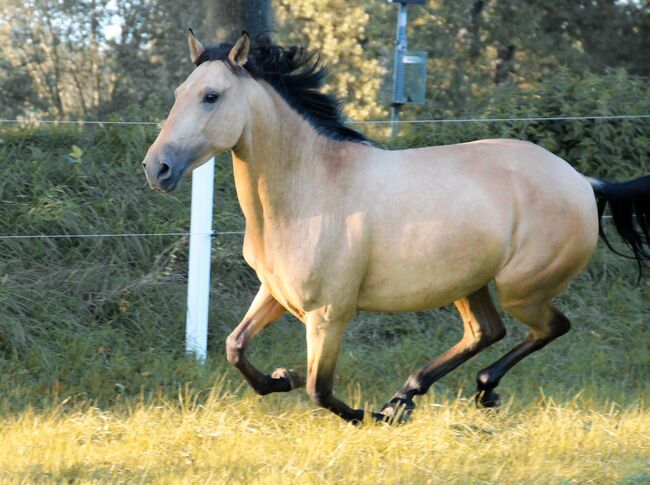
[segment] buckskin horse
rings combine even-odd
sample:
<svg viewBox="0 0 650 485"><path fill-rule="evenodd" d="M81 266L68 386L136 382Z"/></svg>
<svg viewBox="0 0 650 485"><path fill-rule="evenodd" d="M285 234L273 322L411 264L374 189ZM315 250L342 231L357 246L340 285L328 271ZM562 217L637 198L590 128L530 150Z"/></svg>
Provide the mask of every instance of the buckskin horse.
<svg viewBox="0 0 650 485"><path fill-rule="evenodd" d="M580 175L570 164L532 142L492 139L452 145L393 151L376 148L364 136L344 125L337 100L319 91L326 74L317 52L297 47L283 49L267 41L253 47L245 32L234 45L205 46L189 31L190 58L197 67L175 91L176 101L142 164L151 188L168 193L176 188L182 176L220 152L231 150L237 195L246 221L243 256L261 281L260 288L243 320L227 339L227 357L258 394L288 391L305 384L296 372L279 368L269 376L255 368L244 353L251 340L287 310L306 325L308 357L306 389L313 401L348 421L360 422L365 410L353 409L333 395L333 375L346 326L358 311L393 312L419 311L454 303L465 327L462 339L437 359L413 373L380 412L371 413L374 419L392 419L415 408L414 397L425 393L434 382L507 334L487 288L492 281L503 309L531 329L524 341L477 375L477 404L490 407L498 403L496 388L504 374L519 361L570 330L570 322L551 302L587 264L602 233L601 216L609 203L616 228L639 264L649 259L650 176L622 183L610 183Z"/></svg>

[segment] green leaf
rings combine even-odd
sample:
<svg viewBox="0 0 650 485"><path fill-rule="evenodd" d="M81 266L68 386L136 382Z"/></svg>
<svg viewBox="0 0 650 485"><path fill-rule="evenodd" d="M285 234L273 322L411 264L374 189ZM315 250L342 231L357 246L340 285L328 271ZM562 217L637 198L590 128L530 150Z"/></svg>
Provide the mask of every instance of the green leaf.
<svg viewBox="0 0 650 485"><path fill-rule="evenodd" d="M84 153L82 149L78 146L76 145L72 145L71 151L66 158L66 160L70 163L76 164L81 162Z"/></svg>

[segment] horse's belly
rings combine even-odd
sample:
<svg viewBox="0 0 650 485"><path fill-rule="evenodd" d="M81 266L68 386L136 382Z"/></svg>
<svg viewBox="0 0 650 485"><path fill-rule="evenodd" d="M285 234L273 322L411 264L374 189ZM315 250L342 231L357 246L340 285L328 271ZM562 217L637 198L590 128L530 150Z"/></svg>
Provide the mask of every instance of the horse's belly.
<svg viewBox="0 0 650 485"><path fill-rule="evenodd" d="M380 285L367 285L362 288L359 296L357 309L361 311L392 312L400 312L419 311L444 306L468 295L482 287L492 279L493 275L477 273L472 277L450 281L433 281L437 278L432 277L430 281L402 282L397 280Z"/></svg>
<svg viewBox="0 0 650 485"><path fill-rule="evenodd" d="M408 257L398 257L400 252L388 251L374 255L365 278L360 288L358 299L358 310L392 312L415 311L438 307L451 303L470 294L485 285L495 276L502 264L506 249L501 239L472 231L469 231L461 238L431 240L428 247L411 253Z"/></svg>

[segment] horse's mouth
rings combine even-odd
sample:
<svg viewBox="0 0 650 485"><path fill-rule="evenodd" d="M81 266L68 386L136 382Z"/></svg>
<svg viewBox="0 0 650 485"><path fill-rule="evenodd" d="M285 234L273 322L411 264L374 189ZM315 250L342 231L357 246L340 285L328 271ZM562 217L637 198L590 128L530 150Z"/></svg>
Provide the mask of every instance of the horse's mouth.
<svg viewBox="0 0 650 485"><path fill-rule="evenodd" d="M152 189L157 192L162 193L168 193L173 192L177 187L178 183L179 182L175 181L167 187L153 186L151 186Z"/></svg>
<svg viewBox="0 0 650 485"><path fill-rule="evenodd" d="M171 177L161 180L157 180L153 184L148 174L145 169L145 175L150 188L155 191L165 193L172 192L176 189L179 184L185 170L183 169L179 173L175 174Z"/></svg>

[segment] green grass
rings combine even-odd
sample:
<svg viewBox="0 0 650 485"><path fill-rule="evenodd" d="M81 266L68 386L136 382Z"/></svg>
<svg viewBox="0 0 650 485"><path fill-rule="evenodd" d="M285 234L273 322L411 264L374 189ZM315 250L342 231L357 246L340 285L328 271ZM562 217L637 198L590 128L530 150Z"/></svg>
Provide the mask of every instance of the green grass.
<svg viewBox="0 0 650 485"><path fill-rule="evenodd" d="M0 240L0 433L3 437L0 477L15 481L183 481L220 480L273 482L277 480L317 482L332 478L355 482L366 476L377 482L478 481L514 483L612 481L636 483L648 480L649 442L639 429L648 429L650 338L647 322L650 294L648 278L636 285L636 266L600 247L589 266L556 302L572 321L573 331L516 366L499 387L506 408L496 415L478 413L471 407L476 372L502 355L524 337L527 329L507 318L508 337L438 382L417 409L413 423L395 430L377 426L360 432L315 409L302 391L258 399L225 362L224 339L245 313L257 289L256 277L241 258L241 235L223 235L214 240L208 362L202 365L183 354L188 239L181 237ZM62 127L38 129L5 129L0 135L0 234L41 234L183 232L189 227L189 179L172 195L155 193L147 187L139 164L156 131L145 127ZM336 391L350 402L375 408L385 402L410 373L457 342L463 327L452 307L412 314L360 314L350 326L337 370ZM267 372L279 367L303 368L305 364L304 327L293 318L285 317L254 340L250 359ZM214 228L228 232L244 227L234 192L228 156L218 159ZM630 169L630 175L650 172L647 156ZM263 449L264 462L256 465L247 452L256 445Z"/></svg>

